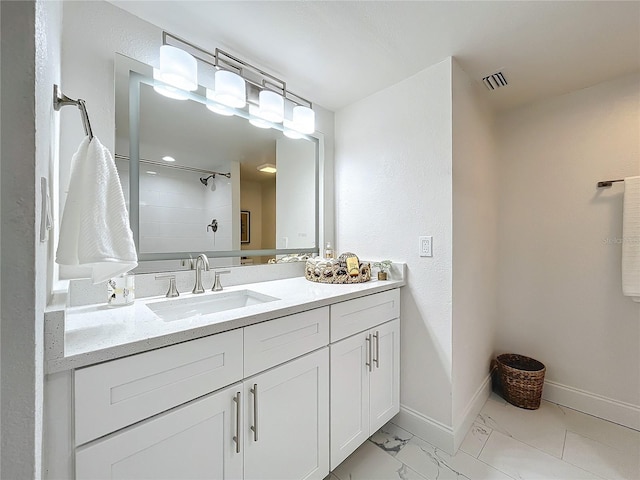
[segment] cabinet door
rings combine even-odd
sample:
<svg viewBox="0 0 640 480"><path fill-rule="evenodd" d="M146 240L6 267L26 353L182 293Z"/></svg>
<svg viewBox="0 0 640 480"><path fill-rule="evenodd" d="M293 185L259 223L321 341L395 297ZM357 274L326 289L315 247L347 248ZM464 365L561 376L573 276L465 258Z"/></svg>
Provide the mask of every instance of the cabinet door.
<svg viewBox="0 0 640 480"><path fill-rule="evenodd" d="M371 330L373 354L373 369L370 376L370 433L372 434L386 423L399 412L399 350L400 342L399 337L400 321L397 319L381 325Z"/></svg>
<svg viewBox="0 0 640 480"><path fill-rule="evenodd" d="M242 453L237 453L233 438L236 433L237 416L242 410L237 408L234 398L243 385L239 384L222 391L191 402L116 433L78 448L76 452L76 479L104 479L169 479L173 480L202 479L242 479Z"/></svg>
<svg viewBox="0 0 640 480"><path fill-rule="evenodd" d="M329 473L329 454L328 449L329 427L329 368L328 347L317 351L244 381L245 422L244 437L244 479L249 480L279 480L324 479Z"/></svg>
<svg viewBox="0 0 640 480"><path fill-rule="evenodd" d="M369 332L364 332L330 345L331 362L331 389L330 393L331 417L331 437L330 441L331 455L331 471L337 466L370 436L369 429L369 371L370 347Z"/></svg>

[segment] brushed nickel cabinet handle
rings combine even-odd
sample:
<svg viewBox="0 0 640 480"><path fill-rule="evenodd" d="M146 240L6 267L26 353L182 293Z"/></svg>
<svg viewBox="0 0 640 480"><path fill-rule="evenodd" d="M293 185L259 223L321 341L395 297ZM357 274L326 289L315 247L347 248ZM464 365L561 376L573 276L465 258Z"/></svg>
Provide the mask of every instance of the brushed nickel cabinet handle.
<svg viewBox="0 0 640 480"><path fill-rule="evenodd" d="M250 427L254 434L254 441L257 442L258 440L258 389L257 384L254 384L250 391L253 395L253 408L254 412L253 419L254 425Z"/></svg>
<svg viewBox="0 0 640 480"><path fill-rule="evenodd" d="M371 334L367 334L369 335L366 337L367 357L368 361L364 363L368 368L370 373L372 370L372 350L371 343L372 339L371 338Z"/></svg>
<svg viewBox="0 0 640 480"><path fill-rule="evenodd" d="M234 396L233 400L236 404L236 436L233 437L233 439L236 444L236 453L240 453L241 449L241 416L241 392L237 392L236 396Z"/></svg>
<svg viewBox="0 0 640 480"><path fill-rule="evenodd" d="M375 340L375 356L373 361L375 364L376 368L379 368L379 346L380 340L379 335L379 331L376 331L374 335L373 336Z"/></svg>

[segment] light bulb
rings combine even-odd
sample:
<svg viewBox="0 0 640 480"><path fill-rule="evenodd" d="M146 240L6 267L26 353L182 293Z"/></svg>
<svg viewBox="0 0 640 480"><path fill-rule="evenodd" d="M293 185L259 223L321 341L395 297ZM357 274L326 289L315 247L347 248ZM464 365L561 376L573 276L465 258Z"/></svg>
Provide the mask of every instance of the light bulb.
<svg viewBox="0 0 640 480"><path fill-rule="evenodd" d="M188 53L178 48L168 45L164 45L160 47L160 60L159 79L164 82L179 89L189 91L193 91L197 89L197 62L195 58Z"/></svg>
<svg viewBox="0 0 640 480"><path fill-rule="evenodd" d="M214 100L223 105L234 108L243 108L246 104L246 87L245 80L237 74L233 72L225 70L218 70L215 74L215 78Z"/></svg>
<svg viewBox="0 0 640 480"><path fill-rule="evenodd" d="M215 91L206 88L206 98L214 103L207 103L206 108L218 114L226 116L231 116L235 113L230 108L215 101L216 95Z"/></svg>
<svg viewBox="0 0 640 480"><path fill-rule="evenodd" d="M304 134L312 134L315 130L315 112L311 108L303 106L298 106L293 107L292 128L297 131Z"/></svg>
<svg viewBox="0 0 640 480"><path fill-rule="evenodd" d="M293 122L287 119L284 119L283 124L283 134L287 137L293 139L298 139L302 138L302 134L295 130L293 126Z"/></svg>
<svg viewBox="0 0 640 480"><path fill-rule="evenodd" d="M271 128L271 123L264 119L261 115L259 108L253 105L249 105L249 109L250 117L249 122L253 125L259 128L268 129L266 128Z"/></svg>
<svg viewBox="0 0 640 480"><path fill-rule="evenodd" d="M281 95L269 90L262 90L259 94L259 108L261 117L273 123L279 123L283 121L284 113L284 99Z"/></svg>
<svg viewBox="0 0 640 480"><path fill-rule="evenodd" d="M186 95L183 91L171 86L167 85L154 85L153 89L157 93L164 96L172 99L181 100L187 100L188 97ZM153 76L154 80L158 80L162 81L160 77L160 73L159 69L153 68Z"/></svg>

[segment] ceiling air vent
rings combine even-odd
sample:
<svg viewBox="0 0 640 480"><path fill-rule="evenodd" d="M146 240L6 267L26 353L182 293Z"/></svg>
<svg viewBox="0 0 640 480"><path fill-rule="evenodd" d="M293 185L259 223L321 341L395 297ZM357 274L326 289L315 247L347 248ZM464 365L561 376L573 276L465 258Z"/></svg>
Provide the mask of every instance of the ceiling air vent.
<svg viewBox="0 0 640 480"><path fill-rule="evenodd" d="M490 90L495 90L501 87L504 87L508 85L508 83L503 73L501 72L497 72L484 77L483 80L484 85Z"/></svg>

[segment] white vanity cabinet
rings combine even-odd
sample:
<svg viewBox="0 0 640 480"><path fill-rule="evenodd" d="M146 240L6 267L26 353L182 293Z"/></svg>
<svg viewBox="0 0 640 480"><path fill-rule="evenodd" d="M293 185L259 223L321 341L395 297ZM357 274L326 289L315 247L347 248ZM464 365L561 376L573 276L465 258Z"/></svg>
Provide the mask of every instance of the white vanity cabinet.
<svg viewBox="0 0 640 480"><path fill-rule="evenodd" d="M399 410L399 288L384 291L148 351L50 375L46 384L45 478L87 480L109 479L222 480L321 480Z"/></svg>
<svg viewBox="0 0 640 480"><path fill-rule="evenodd" d="M82 447L76 449L76 478L96 480L167 479L175 480L200 479L242 479L243 457L237 453L233 439L236 429L237 408L234 399L239 386L234 386L191 402Z"/></svg>
<svg viewBox="0 0 640 480"><path fill-rule="evenodd" d="M185 479L322 480L329 472L329 307L324 307L164 348L80 369L75 372L76 466L76 479L163 479L180 480Z"/></svg>
<svg viewBox="0 0 640 480"><path fill-rule="evenodd" d="M399 335L400 331L399 314L399 291L392 291L355 300L332 306L331 317L332 340L335 329L341 331L343 335L351 334L355 330L366 327L367 329L330 344L330 359L331 465L332 470L377 430L399 412ZM334 329L334 322L341 322L340 327Z"/></svg>
<svg viewBox="0 0 640 480"><path fill-rule="evenodd" d="M244 390L245 415L244 442L244 479L249 480L323 480L329 473L329 353L326 347L318 351L260 374L245 381Z"/></svg>
<svg viewBox="0 0 640 480"><path fill-rule="evenodd" d="M208 395L77 449L76 454L76 479L99 479L128 480L132 479L209 480L248 479L257 480L321 480L329 474L329 428L328 347L284 364L218 392Z"/></svg>

